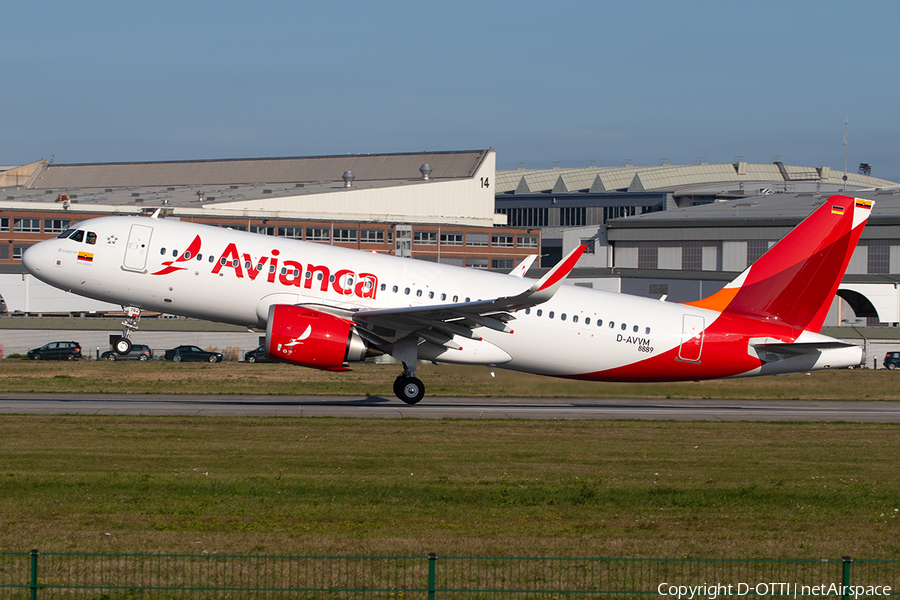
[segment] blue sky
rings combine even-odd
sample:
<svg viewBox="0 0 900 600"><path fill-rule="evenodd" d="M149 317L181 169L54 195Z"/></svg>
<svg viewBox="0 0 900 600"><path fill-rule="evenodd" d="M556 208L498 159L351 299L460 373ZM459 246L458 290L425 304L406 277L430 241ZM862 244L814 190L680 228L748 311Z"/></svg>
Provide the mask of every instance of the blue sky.
<svg viewBox="0 0 900 600"><path fill-rule="evenodd" d="M874 0L867 3L758 1L658 2L486 2L232 2L20 2L4 7L0 52L1 165L15 165L53 156L62 163L294 156L495 148L499 168L546 168L558 160L564 167L620 165L628 158L636 164L714 162L729 162L739 155L751 162L767 163L779 154L787 164L844 168L844 118L849 118L849 169L870 161L875 176L900 180L900 58L895 32L900 22L900 1Z"/></svg>

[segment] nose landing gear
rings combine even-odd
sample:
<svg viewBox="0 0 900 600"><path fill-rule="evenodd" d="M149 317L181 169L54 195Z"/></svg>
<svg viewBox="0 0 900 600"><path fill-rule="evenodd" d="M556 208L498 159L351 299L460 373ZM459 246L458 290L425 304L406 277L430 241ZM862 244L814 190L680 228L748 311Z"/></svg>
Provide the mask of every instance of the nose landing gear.
<svg viewBox="0 0 900 600"><path fill-rule="evenodd" d="M129 339L132 332L138 329L138 323L141 313L141 309L136 307L123 307L126 315L126 319L122 324L125 329L122 336L114 345L114 349L117 354L123 356L128 354L132 347L132 341Z"/></svg>

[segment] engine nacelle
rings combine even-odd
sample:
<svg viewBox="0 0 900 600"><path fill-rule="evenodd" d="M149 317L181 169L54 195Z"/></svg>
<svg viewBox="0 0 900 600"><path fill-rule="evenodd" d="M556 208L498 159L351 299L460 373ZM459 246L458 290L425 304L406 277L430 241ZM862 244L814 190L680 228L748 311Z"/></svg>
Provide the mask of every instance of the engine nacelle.
<svg viewBox="0 0 900 600"><path fill-rule="evenodd" d="M333 315L312 309L291 305L277 304L269 307L265 348L269 359L325 370L348 370L344 364L348 362L359 362L365 359L367 352L367 347L357 332L353 322Z"/></svg>

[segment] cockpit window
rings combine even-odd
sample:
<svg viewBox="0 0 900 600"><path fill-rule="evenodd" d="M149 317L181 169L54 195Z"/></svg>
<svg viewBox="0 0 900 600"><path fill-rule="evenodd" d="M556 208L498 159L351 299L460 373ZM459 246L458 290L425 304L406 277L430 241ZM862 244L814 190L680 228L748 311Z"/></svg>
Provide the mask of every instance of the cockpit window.
<svg viewBox="0 0 900 600"><path fill-rule="evenodd" d="M59 239L63 239L67 238L73 234L76 230L71 228L67 229L56 237Z"/></svg>
<svg viewBox="0 0 900 600"><path fill-rule="evenodd" d="M87 232L87 234L86 243L92 245L96 244L97 236L97 234L93 232Z"/></svg>
<svg viewBox="0 0 900 600"><path fill-rule="evenodd" d="M84 230L77 230L68 238L76 242L82 242L84 238Z"/></svg>

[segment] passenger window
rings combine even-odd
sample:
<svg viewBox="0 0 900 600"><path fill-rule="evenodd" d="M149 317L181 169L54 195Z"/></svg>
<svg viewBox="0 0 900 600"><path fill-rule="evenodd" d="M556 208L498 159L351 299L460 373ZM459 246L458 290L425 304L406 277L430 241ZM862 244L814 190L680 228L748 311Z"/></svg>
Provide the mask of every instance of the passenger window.
<svg viewBox="0 0 900 600"><path fill-rule="evenodd" d="M550 311L548 314L548 317L551 319L555 318L554 317L554 311Z"/></svg>
<svg viewBox="0 0 900 600"><path fill-rule="evenodd" d="M287 271L285 267L282 267L280 274L282 275L286 275L287 273Z"/></svg>
<svg viewBox="0 0 900 600"><path fill-rule="evenodd" d="M537 309L536 313L538 317L542 316L542 309Z"/></svg>
<svg viewBox="0 0 900 600"><path fill-rule="evenodd" d="M172 254L172 256L176 258L178 257L179 251L175 249L173 249Z"/></svg>
<svg viewBox="0 0 900 600"><path fill-rule="evenodd" d="M245 269L249 270L251 267L251 262L249 261L245 261L244 266Z"/></svg>
<svg viewBox="0 0 900 600"><path fill-rule="evenodd" d="M410 293L410 288L408 287L406 287L404 291L405 295L409 295Z"/></svg>
<svg viewBox="0 0 900 600"><path fill-rule="evenodd" d="M586 317L585 320L585 325L590 325L591 320L590 317Z"/></svg>
<svg viewBox="0 0 900 600"><path fill-rule="evenodd" d="M167 254L166 253L166 248L164 247L163 246L160 250L160 254L163 255Z"/></svg>
<svg viewBox="0 0 900 600"><path fill-rule="evenodd" d="M603 325L603 321L602 319L598 319L597 322L597 326L600 327Z"/></svg>
<svg viewBox="0 0 900 600"><path fill-rule="evenodd" d="M239 265L240 264L238 259L233 259L232 264L233 267L237 268Z"/></svg>
<svg viewBox="0 0 900 600"><path fill-rule="evenodd" d="M609 324L609 328L613 328L615 327L615 323L612 321L610 321Z"/></svg>
<svg viewBox="0 0 900 600"><path fill-rule="evenodd" d="M196 255L196 260L199 261L203 260L202 259L202 253L198 253L197 257Z"/></svg>
<svg viewBox="0 0 900 600"><path fill-rule="evenodd" d="M189 260L191 257L192 256L190 252L188 251L186 251L183 255L183 259L185 260Z"/></svg>
<svg viewBox="0 0 900 600"><path fill-rule="evenodd" d="M633 332L637 333L639 329L639 328L636 324L633 328Z"/></svg>
<svg viewBox="0 0 900 600"><path fill-rule="evenodd" d="M577 315L574 315L573 318L573 322L576 323L578 322L579 318Z"/></svg>
<svg viewBox="0 0 900 600"><path fill-rule="evenodd" d="M441 300L444 301L446 300L447 296L445 293L442 293L441 296Z"/></svg>
<svg viewBox="0 0 900 600"><path fill-rule="evenodd" d="M458 296L456 295L454 295L452 299L452 300L454 303L458 302Z"/></svg>
<svg viewBox="0 0 900 600"><path fill-rule="evenodd" d="M470 297L466 297L465 302L468 302L466 303L470 302Z"/></svg>
<svg viewBox="0 0 900 600"><path fill-rule="evenodd" d="M645 334L649 335L650 333L650 329L648 326L645 330Z"/></svg>
<svg viewBox="0 0 900 600"><path fill-rule="evenodd" d="M624 331L626 330L627 326L625 323L622 323L621 326L621 330Z"/></svg>
<svg viewBox="0 0 900 600"><path fill-rule="evenodd" d="M87 241L86 239L87 244L93 245L96 244L97 237L96 233L92 232L88 232L87 235Z"/></svg>
<svg viewBox="0 0 900 600"><path fill-rule="evenodd" d="M223 257L220 259L220 263L222 266L226 265L227 261L225 257Z"/></svg>
<svg viewBox="0 0 900 600"><path fill-rule="evenodd" d="M398 286L394 285L392 288L392 291L395 293L399 292L398 291Z"/></svg>
<svg viewBox="0 0 900 600"><path fill-rule="evenodd" d="M526 308L525 310L525 314L530 314L530 308Z"/></svg>
<svg viewBox="0 0 900 600"><path fill-rule="evenodd" d="M208 261L211 263L215 262L215 259L213 255L211 255L208 257Z"/></svg>
<svg viewBox="0 0 900 600"><path fill-rule="evenodd" d="M380 286L380 290L383 291L387 290L386 289L386 284L382 283Z"/></svg>
<svg viewBox="0 0 900 600"><path fill-rule="evenodd" d="M434 292L432 291L430 291L428 296L430 300L434 298Z"/></svg>
<svg viewBox="0 0 900 600"><path fill-rule="evenodd" d="M421 291L423 290L419 289L416 294L417 297L421 297L423 292Z"/></svg>

